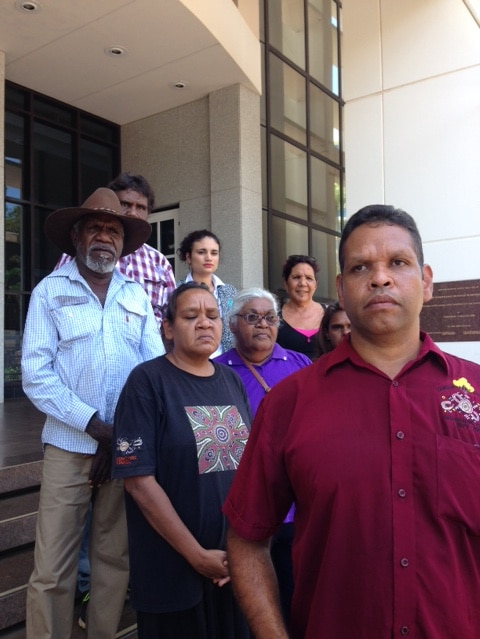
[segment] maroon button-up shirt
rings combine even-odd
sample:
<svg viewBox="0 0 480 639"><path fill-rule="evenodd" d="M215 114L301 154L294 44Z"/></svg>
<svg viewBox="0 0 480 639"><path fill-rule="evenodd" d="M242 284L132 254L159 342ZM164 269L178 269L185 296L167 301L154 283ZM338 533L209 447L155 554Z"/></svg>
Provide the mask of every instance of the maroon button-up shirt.
<svg viewBox="0 0 480 639"><path fill-rule="evenodd" d="M388 639L406 637L418 639L480 639L480 366L441 352L425 334L418 358L407 365L393 381L358 356L346 338L333 352L275 386L262 403L256 415L247 447L223 510L235 531L246 539L259 540L270 536L281 522L292 500L296 502L294 557L295 592L292 607L292 637L296 639Z"/></svg>

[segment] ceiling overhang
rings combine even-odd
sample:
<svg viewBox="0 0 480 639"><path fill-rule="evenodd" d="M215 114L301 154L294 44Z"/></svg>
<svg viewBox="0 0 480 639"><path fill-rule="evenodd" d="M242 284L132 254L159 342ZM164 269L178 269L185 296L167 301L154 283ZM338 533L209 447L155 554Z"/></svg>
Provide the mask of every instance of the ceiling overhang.
<svg viewBox="0 0 480 639"><path fill-rule="evenodd" d="M0 48L6 55L6 79L116 123L125 124L193 101L232 84L240 84L261 93L260 51L258 39L231 0L211 0L207 2L187 0L37 0L28 3L28 8L22 8L22 0L2 0L0 11Z"/></svg>

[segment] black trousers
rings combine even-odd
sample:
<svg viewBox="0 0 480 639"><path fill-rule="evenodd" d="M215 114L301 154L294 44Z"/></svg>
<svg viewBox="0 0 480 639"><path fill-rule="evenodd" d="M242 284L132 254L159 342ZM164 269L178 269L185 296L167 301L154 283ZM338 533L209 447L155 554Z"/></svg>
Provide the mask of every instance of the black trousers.
<svg viewBox="0 0 480 639"><path fill-rule="evenodd" d="M155 614L137 611L138 639L249 639L250 635L248 626L235 600L232 588L230 583L220 588L205 578L204 583L204 595L200 603L192 608L180 611Z"/></svg>
<svg viewBox="0 0 480 639"><path fill-rule="evenodd" d="M293 523L283 524L272 540L271 549L272 562L274 566L279 586L280 598L283 616L287 627L289 626L291 601L292 599L294 583L293 584L292 548L294 529Z"/></svg>

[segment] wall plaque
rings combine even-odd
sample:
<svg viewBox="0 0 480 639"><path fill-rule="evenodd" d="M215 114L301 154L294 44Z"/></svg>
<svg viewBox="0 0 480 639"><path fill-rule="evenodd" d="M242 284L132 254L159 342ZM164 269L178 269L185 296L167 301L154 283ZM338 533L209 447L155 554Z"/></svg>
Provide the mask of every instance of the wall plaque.
<svg viewBox="0 0 480 639"><path fill-rule="evenodd" d="M424 305L420 318L421 329L429 333L435 342L449 342L480 341L480 280L466 280L455 282L444 282L434 284L433 297L431 301Z"/></svg>

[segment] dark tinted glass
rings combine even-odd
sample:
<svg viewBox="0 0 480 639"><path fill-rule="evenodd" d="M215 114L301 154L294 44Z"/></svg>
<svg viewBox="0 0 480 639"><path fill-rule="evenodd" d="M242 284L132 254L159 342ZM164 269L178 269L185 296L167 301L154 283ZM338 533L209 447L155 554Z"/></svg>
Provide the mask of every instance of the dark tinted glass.
<svg viewBox="0 0 480 639"><path fill-rule="evenodd" d="M72 141L72 135L54 127L36 122L34 126L33 141L34 165L34 198L36 202L54 208L59 208L78 204L78 198L73 188Z"/></svg>
<svg viewBox="0 0 480 639"><path fill-rule="evenodd" d="M105 123L99 120L89 117L88 115L82 114L80 117L80 128L82 135L87 135L104 142L118 144L119 140L119 128L109 123Z"/></svg>
<svg viewBox="0 0 480 639"><path fill-rule="evenodd" d="M20 89L11 85L6 85L5 96L5 108L14 110L19 109L24 109L28 108L28 96L27 92Z"/></svg>
<svg viewBox="0 0 480 639"><path fill-rule="evenodd" d="M106 186L116 172L116 159L117 153L116 149L85 139L80 141L80 194L79 201L82 202L97 188L101 186Z"/></svg>
<svg viewBox="0 0 480 639"><path fill-rule="evenodd" d="M74 118L75 112L68 108L38 96L34 96L34 111L35 115L48 120L56 124L71 127L74 125Z"/></svg>
<svg viewBox="0 0 480 639"><path fill-rule="evenodd" d="M27 173L25 165L25 117L7 112L5 115L5 186L7 198L22 199L27 197L25 190L24 180L26 179Z"/></svg>

